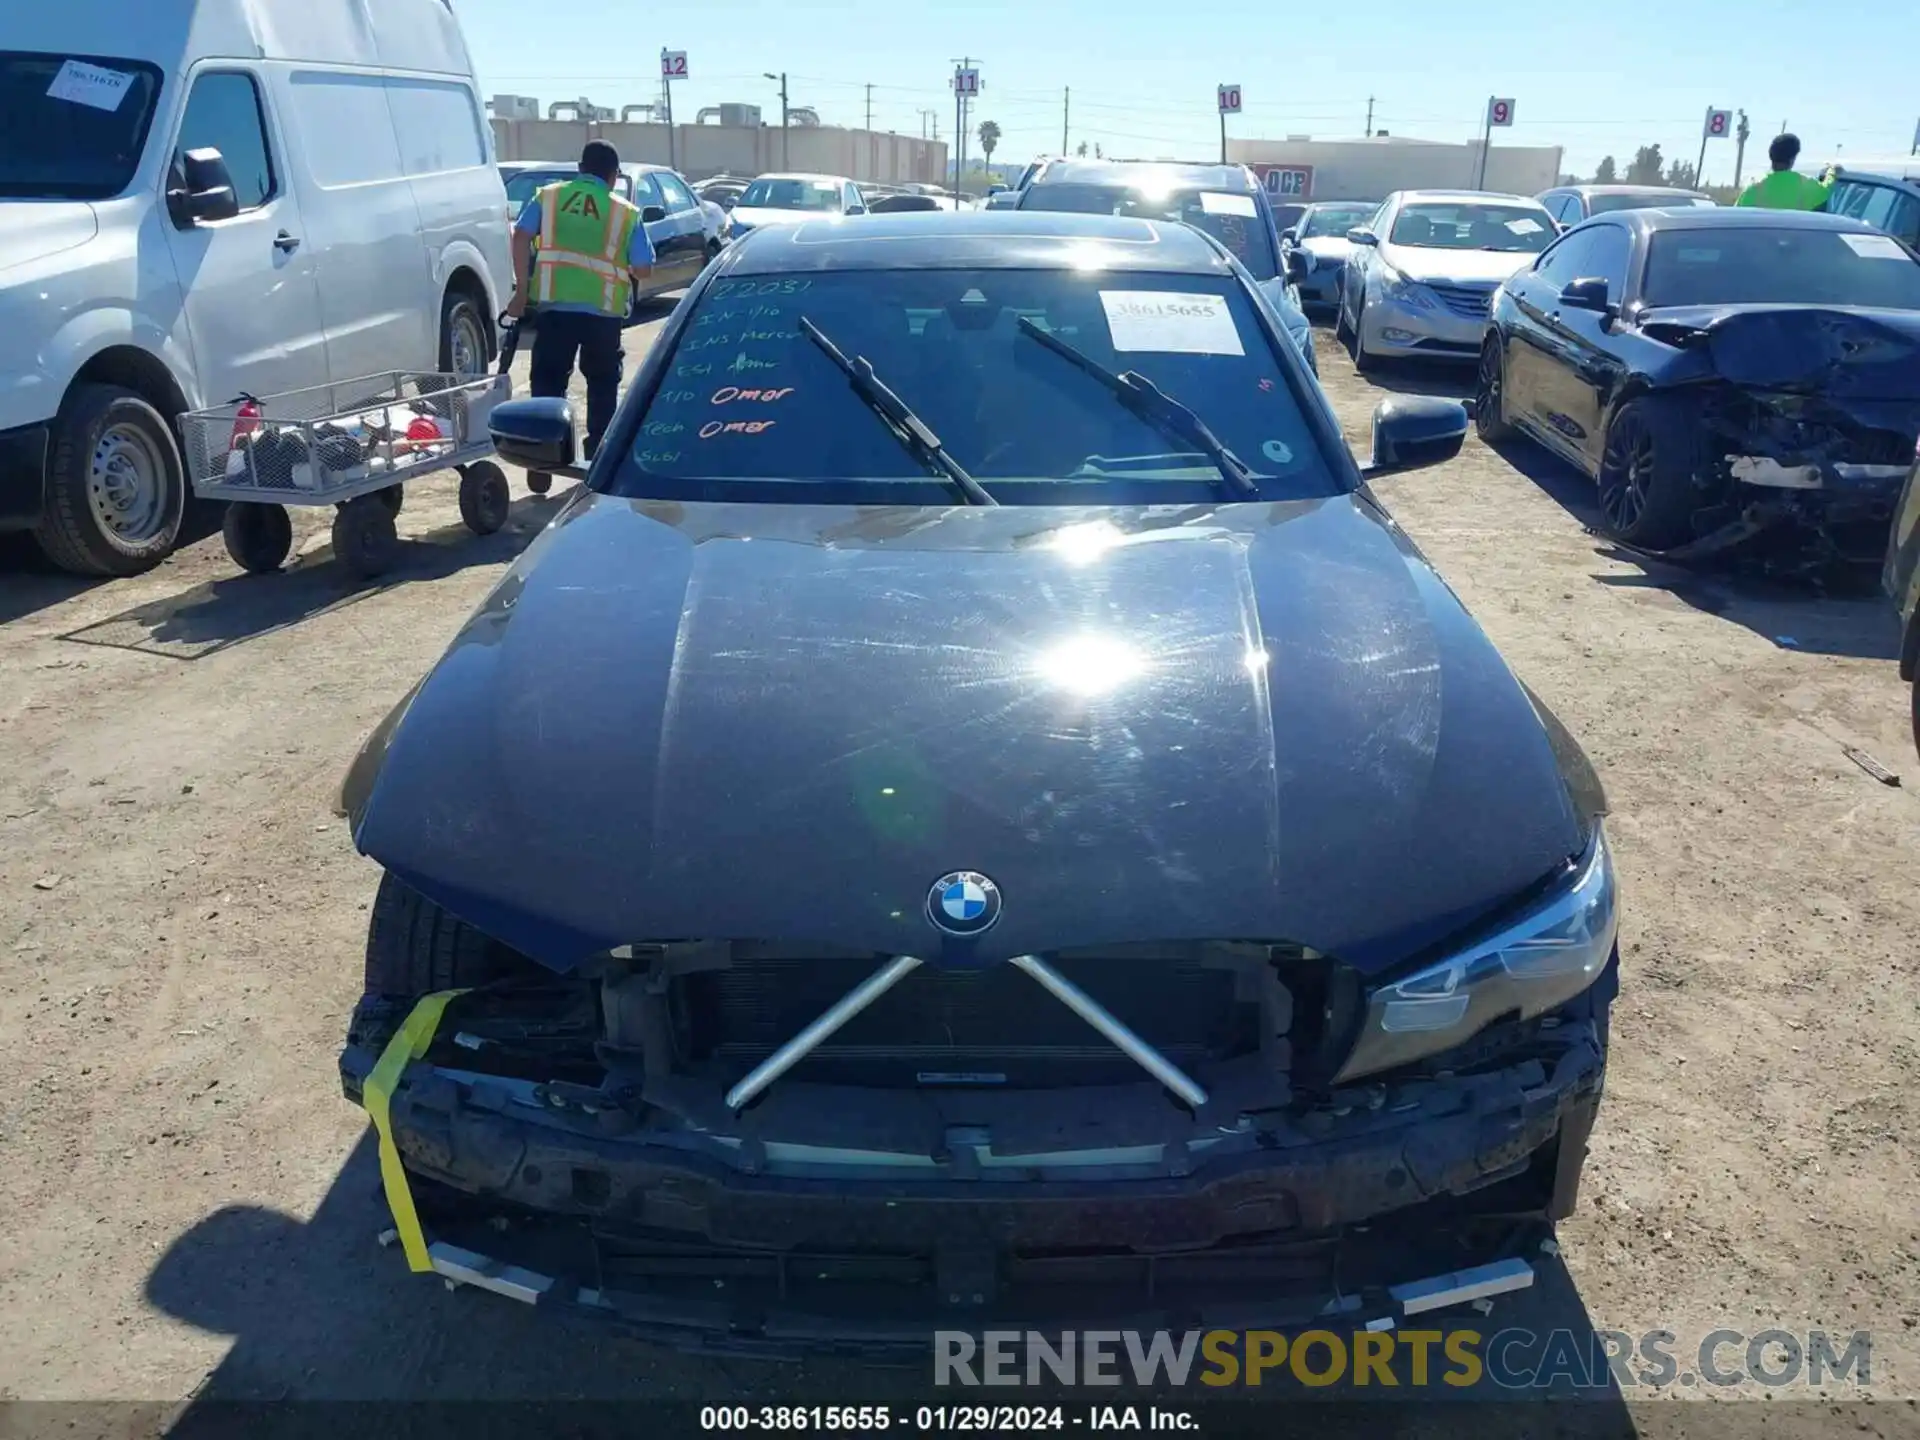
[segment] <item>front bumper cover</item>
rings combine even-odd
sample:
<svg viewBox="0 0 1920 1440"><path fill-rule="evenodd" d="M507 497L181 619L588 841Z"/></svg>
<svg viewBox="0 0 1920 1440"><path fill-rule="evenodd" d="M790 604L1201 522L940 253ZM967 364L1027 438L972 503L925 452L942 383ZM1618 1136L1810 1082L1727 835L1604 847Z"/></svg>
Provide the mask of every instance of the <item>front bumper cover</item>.
<svg viewBox="0 0 1920 1440"><path fill-rule="evenodd" d="M1430 1220L1390 1226L1396 1240L1428 1251L1379 1258L1378 1287L1470 1263L1438 1239L1446 1226L1551 1222L1571 1210L1604 1076L1604 1048L1593 1020L1578 1020L1541 1033L1529 1059L1480 1074L1359 1087L1297 1116L1260 1117L1216 1144L1188 1143L1145 1179L1052 1179L1038 1156L1031 1168L942 1163L833 1173L816 1155L745 1114L729 1135L687 1126L645 1131L631 1115L588 1114L544 1088L421 1062L408 1067L390 1102L391 1132L408 1172L450 1203L426 1219L431 1239L552 1280L519 1298L577 1304L675 1345L777 1352L848 1346L921 1348L934 1329L988 1324L1165 1326L1171 1317L1229 1325L1297 1325L1340 1308L1357 1284L1352 1237L1374 1218L1419 1207ZM356 1103L377 1055L352 1045L340 1058L344 1089ZM786 1085L787 1116L808 1110L806 1086Z"/></svg>

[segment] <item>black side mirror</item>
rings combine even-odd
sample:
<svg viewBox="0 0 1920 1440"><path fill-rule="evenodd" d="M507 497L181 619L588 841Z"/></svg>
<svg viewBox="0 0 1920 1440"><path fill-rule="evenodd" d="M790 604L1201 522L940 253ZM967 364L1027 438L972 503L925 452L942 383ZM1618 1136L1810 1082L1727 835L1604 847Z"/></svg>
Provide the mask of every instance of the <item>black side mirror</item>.
<svg viewBox="0 0 1920 1440"><path fill-rule="evenodd" d="M868 207L854 203L846 208L845 214L849 216L860 216L868 213Z"/></svg>
<svg viewBox="0 0 1920 1440"><path fill-rule="evenodd" d="M1468 428L1467 412L1460 403L1434 397L1398 396L1381 402L1374 411L1372 422L1372 458L1364 473L1369 480L1383 474L1423 468L1453 458L1461 450Z"/></svg>
<svg viewBox="0 0 1920 1440"><path fill-rule="evenodd" d="M650 205L643 208L641 212L641 219L643 223L650 224L665 221L667 213L663 207L655 205Z"/></svg>
<svg viewBox="0 0 1920 1440"><path fill-rule="evenodd" d="M239 207L229 171L220 150L209 147L183 152L177 176L182 184L168 193L169 207L177 223L185 225L197 222L229 219L239 214Z"/></svg>
<svg viewBox="0 0 1920 1440"><path fill-rule="evenodd" d="M531 398L501 403L489 415L489 434L500 458L534 471L551 473L571 471L576 463L576 443L573 414L567 401L559 398Z"/></svg>
<svg viewBox="0 0 1920 1440"><path fill-rule="evenodd" d="M1354 227L1348 231L1346 237L1351 244L1373 247L1379 245L1379 238L1375 232L1366 227Z"/></svg>
<svg viewBox="0 0 1920 1440"><path fill-rule="evenodd" d="M1296 245L1300 239L1296 228L1288 228L1281 233L1280 240L1285 245Z"/></svg>
<svg viewBox="0 0 1920 1440"><path fill-rule="evenodd" d="M1305 252L1292 248L1283 251L1283 262L1288 283L1296 285L1303 283L1310 273L1310 261Z"/></svg>
<svg viewBox="0 0 1920 1440"><path fill-rule="evenodd" d="M1579 278L1566 285L1560 293L1559 301L1562 307L1605 313L1610 309L1608 284L1604 278Z"/></svg>

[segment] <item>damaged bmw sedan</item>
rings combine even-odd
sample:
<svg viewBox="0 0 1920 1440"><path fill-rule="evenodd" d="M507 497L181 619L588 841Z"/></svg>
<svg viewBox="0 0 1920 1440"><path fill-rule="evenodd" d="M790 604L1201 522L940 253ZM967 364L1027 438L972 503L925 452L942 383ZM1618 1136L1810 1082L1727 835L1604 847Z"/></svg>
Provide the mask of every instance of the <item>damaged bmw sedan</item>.
<svg viewBox="0 0 1920 1440"><path fill-rule="evenodd" d="M1621 211L1596 217L1567 232L1497 294L1480 360L1476 424L1490 443L1519 431L1596 479L1602 527L1618 542L1678 559L1722 550L1783 523L1803 527L1844 558L1877 561L1920 423L1920 260L1899 241L1847 217L1734 208Z"/></svg>
<svg viewBox="0 0 1920 1440"><path fill-rule="evenodd" d="M1450 401L1391 399L1375 415L1371 464L1357 467L1312 376L1245 271L1207 234L1160 220L1003 211L812 221L754 233L715 261L662 330L584 484L364 747L342 790L357 846L384 867L341 1076L380 1130L389 1200L415 1268L605 1315L672 1341L753 1351L922 1346L933 1327L1189 1317L1287 1325L1358 1307L1399 1314L1525 1285L1532 1272L1512 1235L1569 1213L1600 1100L1617 966L1615 879L1595 772L1369 490L1368 478L1457 453L1468 420ZM533 399L494 411L495 442L509 460L564 474L575 442L565 401ZM1462 1249L1410 1244L1476 1221L1489 1226L1469 1277ZM1354 1239L1368 1229L1391 1243L1365 1262Z"/></svg>

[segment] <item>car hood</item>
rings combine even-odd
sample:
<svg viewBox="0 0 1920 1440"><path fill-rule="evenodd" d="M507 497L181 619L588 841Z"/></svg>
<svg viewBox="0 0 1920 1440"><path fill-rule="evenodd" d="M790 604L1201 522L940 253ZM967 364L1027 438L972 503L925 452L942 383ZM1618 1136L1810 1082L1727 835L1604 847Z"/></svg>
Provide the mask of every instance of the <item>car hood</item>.
<svg viewBox="0 0 1920 1440"><path fill-rule="evenodd" d="M1082 944L1236 937L1302 943L1373 972L1459 933L1535 886L1581 848L1583 824L1541 715L1469 615L1395 527L1358 496L1296 503L1114 509L737 506L646 502L583 494L516 563L430 674L369 741L342 791L360 849L470 923L561 971L618 944L676 939L786 941L973 964ZM945 939L924 914L930 885L956 869L984 872L1002 888L1003 918L972 943Z"/></svg>
<svg viewBox="0 0 1920 1440"><path fill-rule="evenodd" d="M73 201L24 201L0 200L0 274L49 258L87 243L98 233L97 215L92 205Z"/></svg>
<svg viewBox="0 0 1920 1440"><path fill-rule="evenodd" d="M1298 248L1313 256L1316 262L1341 263L1347 259L1354 247L1350 241L1340 236L1313 236L1297 242Z"/></svg>
<svg viewBox="0 0 1920 1440"><path fill-rule="evenodd" d="M1409 278L1424 283L1497 284L1538 258L1532 254L1398 245L1383 243L1380 247L1382 255L1393 268Z"/></svg>
<svg viewBox="0 0 1920 1440"><path fill-rule="evenodd" d="M1866 399L1920 400L1920 314L1913 311L1795 305L1670 307L1645 311L1638 320L1647 336L1704 356L1720 377L1736 385Z"/></svg>
<svg viewBox="0 0 1920 1440"><path fill-rule="evenodd" d="M836 217L838 212L760 207L747 207L736 205L731 214L736 228L749 227L757 228L765 225L814 221Z"/></svg>

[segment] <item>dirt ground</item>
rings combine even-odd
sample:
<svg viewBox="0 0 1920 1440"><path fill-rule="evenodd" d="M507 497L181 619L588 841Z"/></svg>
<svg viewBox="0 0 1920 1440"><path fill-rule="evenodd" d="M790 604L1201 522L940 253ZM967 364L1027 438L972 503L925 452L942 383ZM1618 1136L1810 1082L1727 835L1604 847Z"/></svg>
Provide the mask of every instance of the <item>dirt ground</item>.
<svg viewBox="0 0 1920 1440"><path fill-rule="evenodd" d="M779 1396L795 1372L743 1361L688 1360L494 1298L413 1278L373 1239L384 1223L363 1115L340 1099L334 1069L376 879L330 808L347 759L560 502L519 495L508 531L476 542L459 525L450 476L410 491L400 528L416 543L387 584L356 588L331 565L322 513L295 517L300 563L279 577L243 577L213 536L140 579L90 584L8 557L0 570L0 1399L430 1396L540 1399L572 1395ZM1581 739L1607 782L1624 888L1623 975L1608 1092L1579 1215L1562 1228L1557 1304L1613 1330L1872 1330L1874 1390L1904 1402L1920 1393L1920 1105L1920 885L1920 780L1885 602L1660 571L1605 557L1586 530L1592 488L1535 453L1495 454L1471 439L1456 462L1382 483L1381 494L1525 678ZM1357 447L1373 404L1392 389L1462 394L1465 376L1410 371L1362 381L1320 331L1325 384ZM1874 755L1908 782L1889 788L1849 761L1848 745ZM629 333L633 354L650 342L657 319Z"/></svg>

